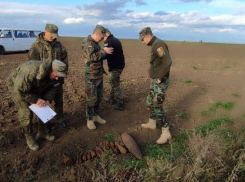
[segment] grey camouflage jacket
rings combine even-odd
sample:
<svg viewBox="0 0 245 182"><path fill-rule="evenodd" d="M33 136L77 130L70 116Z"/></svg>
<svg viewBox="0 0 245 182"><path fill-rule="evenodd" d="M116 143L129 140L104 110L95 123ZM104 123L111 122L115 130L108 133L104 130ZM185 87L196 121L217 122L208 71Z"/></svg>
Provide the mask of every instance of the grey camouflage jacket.
<svg viewBox="0 0 245 182"><path fill-rule="evenodd" d="M36 103L39 97L40 98L47 100L52 101L55 95L57 89L54 85L56 80L52 80L48 77L51 69L52 61L50 58L49 60L43 61L29 61L21 65L12 72L7 79L7 84L8 88L11 88L11 92L18 97L17 100L23 100L29 103Z"/></svg>
<svg viewBox="0 0 245 182"><path fill-rule="evenodd" d="M56 59L61 61L65 63L67 66L68 68L68 58L66 49L64 48L60 42L55 39L54 41L50 42L45 40L44 37L44 32L43 32L39 34L38 35L35 42L32 44L28 53L28 56L29 60L39 60L43 61L48 59L49 58L53 60Z"/></svg>

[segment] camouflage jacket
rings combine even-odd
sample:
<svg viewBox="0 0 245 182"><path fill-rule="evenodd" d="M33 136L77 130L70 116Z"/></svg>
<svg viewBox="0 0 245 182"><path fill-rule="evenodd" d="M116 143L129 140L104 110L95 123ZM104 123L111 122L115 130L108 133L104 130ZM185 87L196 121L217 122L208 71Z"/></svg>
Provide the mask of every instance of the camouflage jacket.
<svg viewBox="0 0 245 182"><path fill-rule="evenodd" d="M11 88L11 92L15 93L20 98L16 98L19 100L23 100L29 103L36 103L38 99L38 98L42 98L46 100L52 101L55 95L57 89L54 85L56 80L52 80L48 77L51 69L52 61L50 58L49 60L41 62L42 61L29 61L21 65L17 68L8 76L7 83L8 87Z"/></svg>
<svg viewBox="0 0 245 182"><path fill-rule="evenodd" d="M165 42L161 40L154 36L153 37L149 43L146 45L151 46L152 46L151 51L150 66L149 70L149 74L151 78L158 78L163 81L165 79L169 78L171 63L172 65L172 60L169 52L168 47Z"/></svg>
<svg viewBox="0 0 245 182"><path fill-rule="evenodd" d="M55 40L51 42L45 40L44 37L44 31L37 36L36 41L32 44L28 53L28 56L29 60L39 60L43 61L49 59L47 58L51 58L52 60L56 59L61 61L65 63L67 66L68 68L68 58L66 50L59 41Z"/></svg>
<svg viewBox="0 0 245 182"><path fill-rule="evenodd" d="M95 40L94 41L90 35L82 41L82 45L83 57L85 64L85 77L88 79L101 79L103 76L104 71L103 66L103 59L105 58L106 54L106 53Z"/></svg>

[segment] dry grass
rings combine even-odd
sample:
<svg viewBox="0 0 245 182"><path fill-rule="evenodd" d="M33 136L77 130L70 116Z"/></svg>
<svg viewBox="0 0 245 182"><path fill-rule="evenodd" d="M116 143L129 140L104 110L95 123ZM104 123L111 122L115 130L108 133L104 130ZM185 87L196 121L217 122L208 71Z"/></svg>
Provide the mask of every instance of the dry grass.
<svg viewBox="0 0 245 182"><path fill-rule="evenodd" d="M100 169L101 170L93 171L93 181L103 182L106 181L116 181L120 182L127 181L142 181L146 182L151 181L172 182L200 182L198 181L207 182L223 181L230 182L242 182L245 177L245 136L244 131L242 131L235 133L227 128L227 126L223 125L218 129L216 127L215 131L209 132L205 135L200 134L193 132L189 132L187 141L186 139L187 148L181 155L177 155L174 153L184 146L179 145L179 149L177 145L176 145L178 141L174 141L168 145L161 147L155 145L151 147L149 153L140 161L133 163L126 163L118 165L117 162L105 157L99 161ZM179 140L176 137L175 140ZM140 162L144 165L139 164Z"/></svg>

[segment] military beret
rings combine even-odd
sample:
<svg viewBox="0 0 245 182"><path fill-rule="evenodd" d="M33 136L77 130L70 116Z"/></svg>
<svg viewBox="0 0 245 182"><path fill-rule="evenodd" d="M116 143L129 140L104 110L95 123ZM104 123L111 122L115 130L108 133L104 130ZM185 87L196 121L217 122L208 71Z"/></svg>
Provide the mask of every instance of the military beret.
<svg viewBox="0 0 245 182"><path fill-rule="evenodd" d="M142 29L139 34L139 38L141 41L143 37L144 38L145 35L152 35L152 32L150 27L146 27Z"/></svg>
<svg viewBox="0 0 245 182"><path fill-rule="evenodd" d="M46 24L45 30L49 32L53 38L58 38L58 27L56 25L52 24Z"/></svg>
<svg viewBox="0 0 245 182"><path fill-rule="evenodd" d="M54 60L52 63L52 70L56 72L59 78L60 77L65 77L67 76L66 71L67 73L67 65L61 61L57 60Z"/></svg>

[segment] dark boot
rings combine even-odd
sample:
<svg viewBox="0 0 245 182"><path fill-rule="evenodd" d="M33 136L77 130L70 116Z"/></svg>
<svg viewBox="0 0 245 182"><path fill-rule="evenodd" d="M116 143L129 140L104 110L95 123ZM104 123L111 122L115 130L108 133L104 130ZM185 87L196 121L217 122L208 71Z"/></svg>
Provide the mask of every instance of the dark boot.
<svg viewBox="0 0 245 182"><path fill-rule="evenodd" d="M124 110L124 104L122 103L117 103L111 107L115 110Z"/></svg>
<svg viewBox="0 0 245 182"><path fill-rule="evenodd" d="M106 98L104 100L108 103L112 105L115 104L115 100L111 97Z"/></svg>
<svg viewBox="0 0 245 182"><path fill-rule="evenodd" d="M53 141L55 138L55 136L49 135L47 132L47 125L43 123L41 122L43 121L38 120L38 132L36 136L36 140L45 139L48 141Z"/></svg>

